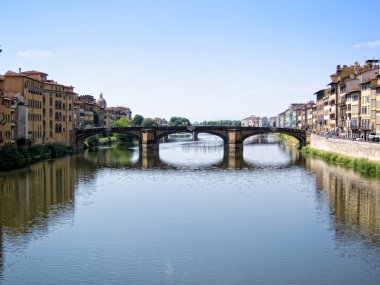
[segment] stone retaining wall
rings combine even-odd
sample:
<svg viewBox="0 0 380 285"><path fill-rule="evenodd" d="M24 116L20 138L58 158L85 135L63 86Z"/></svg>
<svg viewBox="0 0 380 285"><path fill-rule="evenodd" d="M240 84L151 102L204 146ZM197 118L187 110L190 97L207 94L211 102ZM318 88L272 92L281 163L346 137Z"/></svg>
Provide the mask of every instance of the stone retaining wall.
<svg viewBox="0 0 380 285"><path fill-rule="evenodd" d="M364 158L370 160L376 161L380 161L380 143L375 143L352 141L348 140L336 139L328 138L312 134L311 135L310 146L315 149L332 152L338 153L342 155L347 156L358 158Z"/></svg>

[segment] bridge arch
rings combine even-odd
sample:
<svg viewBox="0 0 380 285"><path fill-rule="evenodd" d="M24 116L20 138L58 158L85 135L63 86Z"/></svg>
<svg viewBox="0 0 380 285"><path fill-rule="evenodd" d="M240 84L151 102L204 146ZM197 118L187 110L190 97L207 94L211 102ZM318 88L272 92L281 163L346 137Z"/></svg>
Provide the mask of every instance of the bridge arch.
<svg viewBox="0 0 380 285"><path fill-rule="evenodd" d="M243 142L248 138L252 136L257 135L272 133L279 133L289 135L297 139L299 143L299 148L301 148L306 145L306 135L304 131L300 130L291 129L283 128L258 128L254 130L246 131L242 130L242 134L241 141Z"/></svg>
<svg viewBox="0 0 380 285"><path fill-rule="evenodd" d="M113 133L123 134L127 134L130 135L139 141L140 145L142 140L141 138L140 131L135 130L131 130L124 128L114 128L110 129L104 128L94 128L92 129L78 130L76 131L76 135L75 144L78 149L82 149L83 147L83 143L86 138L96 135L101 135L108 136Z"/></svg>
<svg viewBox="0 0 380 285"><path fill-rule="evenodd" d="M209 130L197 130L185 129L181 130L169 129L168 130L160 132L156 137L157 142L159 142L161 139L162 138L169 135L179 133L188 133L193 134L194 132L200 134L200 133L204 133L217 136L218 137L222 139L224 143L227 143L228 141L227 135L222 132L215 130L217 131Z"/></svg>

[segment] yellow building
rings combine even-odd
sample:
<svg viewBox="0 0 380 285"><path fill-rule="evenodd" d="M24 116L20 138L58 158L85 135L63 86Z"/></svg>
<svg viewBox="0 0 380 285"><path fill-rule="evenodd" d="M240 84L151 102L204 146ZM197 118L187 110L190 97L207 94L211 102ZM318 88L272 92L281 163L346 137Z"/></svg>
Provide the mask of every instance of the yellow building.
<svg viewBox="0 0 380 285"><path fill-rule="evenodd" d="M81 128L104 127L104 107L96 101L92 95L82 95L76 97L75 104L75 119L74 126L77 128ZM101 96L102 99L102 93Z"/></svg>
<svg viewBox="0 0 380 285"><path fill-rule="evenodd" d="M60 84L52 80L48 80L46 73L35 71L17 72L8 71L4 76L4 92L19 92L23 98L25 104L28 110L27 122L28 138L31 139L33 144L58 143L68 145L70 141L70 132L73 131L73 125L74 87Z"/></svg>
<svg viewBox="0 0 380 285"><path fill-rule="evenodd" d="M376 135L379 140L380 138L380 73L377 77L376 90Z"/></svg>
<svg viewBox="0 0 380 285"><path fill-rule="evenodd" d="M0 94L0 148L6 145L10 145L15 143L15 119L14 110L12 107L12 99L6 97L5 94Z"/></svg>
<svg viewBox="0 0 380 285"><path fill-rule="evenodd" d="M130 109L131 108L126 107L119 106L115 107L109 107L105 109L105 118L104 116L105 126L106 128L110 128L112 127L112 123L117 120L124 117L131 121L132 117L132 113Z"/></svg>

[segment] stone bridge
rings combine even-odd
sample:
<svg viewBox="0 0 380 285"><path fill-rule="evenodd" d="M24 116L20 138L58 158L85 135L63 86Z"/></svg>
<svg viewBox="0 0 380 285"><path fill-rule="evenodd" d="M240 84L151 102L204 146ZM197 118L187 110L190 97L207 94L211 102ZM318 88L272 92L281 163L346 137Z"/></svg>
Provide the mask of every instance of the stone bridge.
<svg viewBox="0 0 380 285"><path fill-rule="evenodd" d="M83 141L88 137L95 135L108 136L112 133L125 134L130 135L138 140L141 149L146 150L157 150L161 139L171 134L180 133L191 133L196 141L197 140L198 134L203 133L211 134L220 137L223 141L226 149L242 149L244 140L251 136L272 133L280 133L289 135L295 137L299 142L299 147L305 146L307 142L308 138L306 131L302 130L286 128L254 127L236 127L214 126L196 126L160 127L129 127L106 129L108 128L97 128L81 130L76 130L71 139L71 144L74 149L79 150L83 149Z"/></svg>

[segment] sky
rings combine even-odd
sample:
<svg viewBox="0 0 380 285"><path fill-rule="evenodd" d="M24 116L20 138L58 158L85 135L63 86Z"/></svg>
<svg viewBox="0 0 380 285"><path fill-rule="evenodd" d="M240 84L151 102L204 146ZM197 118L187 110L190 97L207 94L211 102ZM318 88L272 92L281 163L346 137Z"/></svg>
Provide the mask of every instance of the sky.
<svg viewBox="0 0 380 285"><path fill-rule="evenodd" d="M73 85L77 94L89 94L98 98L101 91L109 106L128 106L134 114L140 114L146 117L163 117L182 116L194 121L225 119L241 119L251 115L264 116L276 115L286 109L290 103L307 102L315 99L314 93L327 85L338 64L364 63L366 59L380 59L380 40L379 23L380 1L320 0L312 1L198 0L160 0L144 1L88 0L42 1L0 0L1 19L0 32L0 75L9 70L38 70L49 74L49 78L66 85Z"/></svg>

